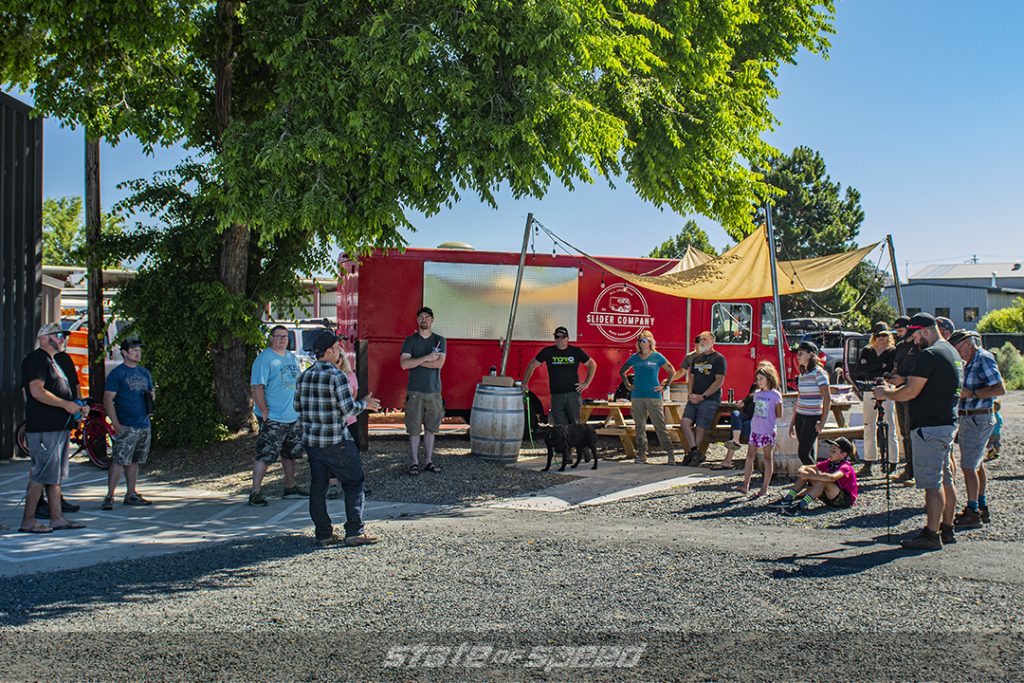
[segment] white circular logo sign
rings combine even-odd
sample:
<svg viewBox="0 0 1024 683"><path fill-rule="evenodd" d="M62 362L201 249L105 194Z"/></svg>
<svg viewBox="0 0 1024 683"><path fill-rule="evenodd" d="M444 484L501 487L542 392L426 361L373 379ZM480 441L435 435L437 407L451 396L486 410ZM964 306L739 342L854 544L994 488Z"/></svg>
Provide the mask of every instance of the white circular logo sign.
<svg viewBox="0 0 1024 683"><path fill-rule="evenodd" d="M654 326L654 317L650 315L646 300L639 289L629 284L619 283L605 288L595 301L591 312L587 313L586 322L599 330L604 337L614 342L628 342L636 338L642 330Z"/></svg>

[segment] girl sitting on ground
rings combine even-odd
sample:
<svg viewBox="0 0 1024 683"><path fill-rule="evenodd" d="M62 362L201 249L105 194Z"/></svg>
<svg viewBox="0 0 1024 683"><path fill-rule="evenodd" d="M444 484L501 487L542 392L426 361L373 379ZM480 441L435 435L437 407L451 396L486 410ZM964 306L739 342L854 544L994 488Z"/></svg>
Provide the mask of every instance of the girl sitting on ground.
<svg viewBox="0 0 1024 683"><path fill-rule="evenodd" d="M826 506L834 508L850 508L854 503L858 495L857 477L851 462L855 453L854 445L845 436L837 439L824 441L829 445L829 457L818 462L814 466L805 465L798 468L798 479L793 488L786 493L783 498L771 505L784 514L796 515L807 510L813 500L820 499Z"/></svg>
<svg viewBox="0 0 1024 683"><path fill-rule="evenodd" d="M754 464L758 449L763 451L763 476L761 488L755 497L766 494L773 475L773 459L772 455L776 442L776 422L782 415L782 397L778 389L780 383L776 368L769 362L765 361L759 364L755 372L755 382L757 390L753 395L754 410L750 425L750 433L745 466L743 484L735 489L744 494L748 492Z"/></svg>

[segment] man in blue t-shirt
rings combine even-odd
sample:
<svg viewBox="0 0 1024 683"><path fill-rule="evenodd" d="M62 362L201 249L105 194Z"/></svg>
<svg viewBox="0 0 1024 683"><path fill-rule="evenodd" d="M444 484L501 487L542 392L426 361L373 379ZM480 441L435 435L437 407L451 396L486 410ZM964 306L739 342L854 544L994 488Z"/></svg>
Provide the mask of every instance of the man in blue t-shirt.
<svg viewBox="0 0 1024 683"><path fill-rule="evenodd" d="M309 491L297 486L295 481L296 461L305 455L302 443L302 428L293 404L300 368L294 355L288 351L288 331L284 326L276 325L270 330L270 346L257 356L251 371L251 385L255 412L260 425L253 470L253 483L248 505L265 507L268 503L261 492L262 481L269 466L280 458L284 475L283 498L309 498Z"/></svg>
<svg viewBox="0 0 1024 683"><path fill-rule="evenodd" d="M154 386L150 372L140 365L142 342L136 338L129 338L120 345L123 363L114 369L106 378L103 400L105 411L111 422L114 432L111 464L108 475L108 491L101 506L103 510L112 510L114 492L123 472L127 489L122 504L141 506L151 503L136 491L138 466L147 460L151 443L150 415L154 396Z"/></svg>

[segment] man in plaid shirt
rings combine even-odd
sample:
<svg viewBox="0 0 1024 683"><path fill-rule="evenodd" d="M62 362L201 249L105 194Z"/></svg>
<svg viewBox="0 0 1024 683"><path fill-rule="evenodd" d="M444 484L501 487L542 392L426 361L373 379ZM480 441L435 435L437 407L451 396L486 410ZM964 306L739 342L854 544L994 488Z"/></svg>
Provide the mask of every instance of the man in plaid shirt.
<svg viewBox="0 0 1024 683"><path fill-rule="evenodd" d="M954 523L957 528L975 528L991 521L986 496L987 473L983 461L986 447L996 421L993 409L994 398L1005 394L1005 388L995 359L992 354L981 347L981 337L975 332L961 329L954 331L949 340L964 361L964 379L958 406L958 439L961 456L961 465L967 493L967 504L963 512L956 516Z"/></svg>
<svg viewBox="0 0 1024 683"><path fill-rule="evenodd" d="M303 445L308 456L311 475L309 510L314 525L317 543L322 546L334 545L340 542L347 546L367 545L378 542L378 538L365 533L362 520L364 496L364 475L359 452L347 428L346 417L358 415L364 410L378 410L381 404L369 393L363 401L353 399L346 376L335 366L341 350L336 336L331 331L324 331L315 338L312 349L317 361L297 378L293 407L299 414ZM331 473L340 481L344 494L346 512L345 535L341 540L334 535L332 521L327 511L326 492Z"/></svg>

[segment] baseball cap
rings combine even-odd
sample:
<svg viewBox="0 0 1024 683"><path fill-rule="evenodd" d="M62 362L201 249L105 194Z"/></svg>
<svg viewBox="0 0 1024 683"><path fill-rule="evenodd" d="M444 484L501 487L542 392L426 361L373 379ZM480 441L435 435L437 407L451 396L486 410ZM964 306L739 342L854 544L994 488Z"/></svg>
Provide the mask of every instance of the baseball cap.
<svg viewBox="0 0 1024 683"><path fill-rule="evenodd" d="M907 339L915 332L920 329L930 327L936 324L935 317L927 313L924 312L916 314L910 318L906 326L907 332L902 339Z"/></svg>
<svg viewBox="0 0 1024 683"><path fill-rule="evenodd" d="M52 334L67 335L66 331L62 329L58 323L48 323L41 326L38 330L37 337L43 337Z"/></svg>
<svg viewBox="0 0 1024 683"><path fill-rule="evenodd" d="M893 324L893 328L906 327L911 319L908 316L902 315L897 317Z"/></svg>
<svg viewBox="0 0 1024 683"><path fill-rule="evenodd" d="M125 339L120 345L121 350L127 350L138 347L140 348L144 345L139 338L135 337Z"/></svg>
<svg viewBox="0 0 1024 683"><path fill-rule="evenodd" d="M956 345L968 339L973 338L980 339L980 334L974 331L960 328L954 331L947 340L951 345Z"/></svg>
<svg viewBox="0 0 1024 683"><path fill-rule="evenodd" d="M564 335L568 337L569 334L567 329L563 326L559 326L554 329L553 336Z"/></svg>
<svg viewBox="0 0 1024 683"><path fill-rule="evenodd" d="M417 317L425 313L432 318L435 316L431 308L426 306L423 306L417 310L416 315Z"/></svg>
<svg viewBox="0 0 1024 683"><path fill-rule="evenodd" d="M855 451L853 443L845 437L840 437L834 440L824 440L825 443L835 446L848 456L853 457Z"/></svg>
<svg viewBox="0 0 1024 683"><path fill-rule="evenodd" d="M802 350L810 353L816 356L819 352L819 348L815 343L808 341L802 341L797 345L796 350L798 351Z"/></svg>
<svg viewBox="0 0 1024 683"><path fill-rule="evenodd" d="M316 357L320 357L338 341L338 337L332 332L328 330L321 331L314 340L311 348Z"/></svg>
<svg viewBox="0 0 1024 683"><path fill-rule="evenodd" d="M940 329L948 333L952 333L956 329L954 324L952 320L947 317L941 316L937 316L935 320Z"/></svg>
<svg viewBox="0 0 1024 683"><path fill-rule="evenodd" d="M884 331L888 332L889 328L887 323L883 321L880 321L873 324L872 331L875 334L877 334Z"/></svg>

